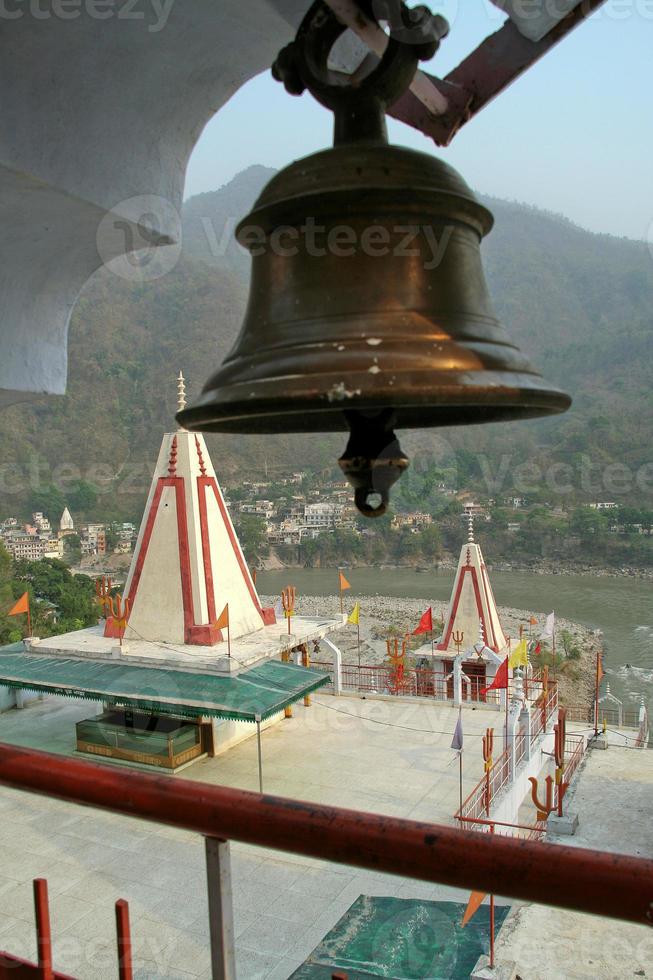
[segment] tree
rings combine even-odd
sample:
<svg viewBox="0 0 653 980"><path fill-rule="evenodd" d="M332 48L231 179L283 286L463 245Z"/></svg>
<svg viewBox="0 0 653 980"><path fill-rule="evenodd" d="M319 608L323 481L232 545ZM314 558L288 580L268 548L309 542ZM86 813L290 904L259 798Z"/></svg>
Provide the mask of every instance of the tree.
<svg viewBox="0 0 653 980"><path fill-rule="evenodd" d="M240 514L238 526L238 532L241 545L247 561L251 563L258 561L268 551L265 520L258 516L247 514Z"/></svg>
<svg viewBox="0 0 653 980"><path fill-rule="evenodd" d="M0 644L5 644L16 642L21 639L21 633L17 626L17 620L6 615L14 603L16 596L12 587L12 560L5 548L0 543Z"/></svg>
<svg viewBox="0 0 653 980"><path fill-rule="evenodd" d="M79 537L76 533L65 534L63 539L64 559L69 566L78 565L81 559L81 541Z"/></svg>
<svg viewBox="0 0 653 980"><path fill-rule="evenodd" d="M108 526L105 530L105 536L106 550L108 554L113 553L119 541L119 534L112 528Z"/></svg>

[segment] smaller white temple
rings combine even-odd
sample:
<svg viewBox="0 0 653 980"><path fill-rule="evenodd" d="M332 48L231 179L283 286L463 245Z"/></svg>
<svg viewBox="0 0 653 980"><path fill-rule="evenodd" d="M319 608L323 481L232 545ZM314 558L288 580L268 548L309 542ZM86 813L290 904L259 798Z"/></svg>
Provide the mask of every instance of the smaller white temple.
<svg viewBox="0 0 653 980"><path fill-rule="evenodd" d="M435 658L440 660L450 689L449 696L457 700L485 701L483 688L491 683L498 667L509 653L509 642L504 634L481 548L474 540L473 515L468 516L468 540L462 545L442 635L435 647Z"/></svg>
<svg viewBox="0 0 653 980"><path fill-rule="evenodd" d="M468 516L468 541L462 547L448 611L444 624L443 636L437 646L437 650L456 652L461 644L456 644L456 638L463 637L462 643L468 648L481 639L487 647L498 654L507 648L507 641L501 625L497 608L480 545L474 541L473 514Z"/></svg>
<svg viewBox="0 0 653 980"><path fill-rule="evenodd" d="M67 506L66 506L61 516L59 526L60 533L63 534L74 532L74 524L73 519Z"/></svg>

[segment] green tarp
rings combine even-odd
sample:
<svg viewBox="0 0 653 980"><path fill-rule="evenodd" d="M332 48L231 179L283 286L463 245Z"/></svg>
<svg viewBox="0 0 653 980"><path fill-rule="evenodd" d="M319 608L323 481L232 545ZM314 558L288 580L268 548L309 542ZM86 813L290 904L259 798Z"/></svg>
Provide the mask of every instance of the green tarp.
<svg viewBox="0 0 653 980"><path fill-rule="evenodd" d="M235 676L228 676L162 667L144 667L115 662L103 662L27 653L22 643L0 648L0 685L140 708L147 711L191 717L206 716L252 722L265 720L330 681L328 675L290 663L266 661Z"/></svg>
<svg viewBox="0 0 653 980"><path fill-rule="evenodd" d="M360 896L313 952L307 961L292 974L291 980L330 980L336 970L345 973L350 980L372 980L376 978L391 978L395 980L468 980L480 955L489 951L490 913L487 903L481 907L463 930L462 923L466 905L461 903L381 897ZM510 909L506 906L495 906L495 934L499 930Z"/></svg>

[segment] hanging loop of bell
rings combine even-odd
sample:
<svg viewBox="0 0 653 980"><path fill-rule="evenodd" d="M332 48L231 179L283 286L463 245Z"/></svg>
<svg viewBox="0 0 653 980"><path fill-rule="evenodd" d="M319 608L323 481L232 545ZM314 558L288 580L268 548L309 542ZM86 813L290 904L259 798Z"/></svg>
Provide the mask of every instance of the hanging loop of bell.
<svg viewBox="0 0 653 980"><path fill-rule="evenodd" d="M492 228L493 218L454 169L430 155L387 143L385 112L409 87L420 58L430 57L446 32L446 22L422 8L400 8L409 30L393 29L381 59L368 58L351 74L332 70L328 57L345 28L324 3L311 6L293 42L281 51L272 71L290 93L298 95L307 89L335 114L335 146L291 163L271 179L235 232L238 240L252 255L251 293L243 325L232 351L207 383L198 401L178 414L178 421L189 430L246 433L328 432L349 430L350 438L339 465L354 489L356 506L368 518L386 511L391 487L409 465L394 429L484 423L530 418L565 411L570 397L546 383L509 336L493 311L481 263L480 242ZM382 7L382 0L360 0L361 10L371 16Z"/></svg>
<svg viewBox="0 0 653 980"><path fill-rule="evenodd" d="M376 65L368 71L368 61L378 61L371 53L353 75L329 69L329 58L334 45L347 28L323 2L317 2L312 6L301 24L295 39L281 51L272 67L273 77L282 82L290 95L301 95L307 88L315 99L334 113L334 145L375 140L387 142L385 112L409 87L414 77L418 61L432 58L449 29L447 21L441 15L433 15L424 5L409 10L402 2L398 11L402 19L410 18L409 32L410 43L390 33L384 53ZM376 0L361 3L362 11L375 18L375 13L385 6Z"/></svg>

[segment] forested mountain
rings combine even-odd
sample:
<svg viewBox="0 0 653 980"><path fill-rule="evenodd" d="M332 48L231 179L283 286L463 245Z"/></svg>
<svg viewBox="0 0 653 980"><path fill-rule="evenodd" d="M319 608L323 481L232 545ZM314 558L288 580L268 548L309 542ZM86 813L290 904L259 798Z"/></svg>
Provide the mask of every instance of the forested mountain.
<svg viewBox="0 0 653 980"><path fill-rule="evenodd" d="M0 414L0 516L52 505L54 486L80 510L109 517L139 517L162 431L173 424L176 375L181 367L187 377L190 401L230 347L243 317L247 294L248 259L231 241L236 222L248 209L272 171L254 166L217 191L191 198L184 207L184 257L170 273L147 283L129 283L104 270L88 284L74 312L70 332L68 395L6 410ZM653 401L650 379L653 350L653 259L646 244L589 233L554 215L507 201L487 200L497 222L483 246L484 262L496 310L512 335L550 381L571 392L575 404L566 416L534 422L414 433L401 440L415 459L416 471L443 473L450 481L483 492L525 490L516 465L534 461L546 472L533 483L547 497L546 473L553 462L569 464L575 499L613 499L619 491L615 466L605 474L608 464L627 464L634 473L652 459ZM216 468L227 484L238 478L294 468L332 468L344 444L344 436L288 437L212 437L209 441ZM622 500L638 502L653 497L653 466L639 483L624 478Z"/></svg>

